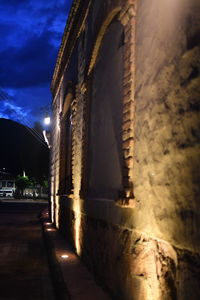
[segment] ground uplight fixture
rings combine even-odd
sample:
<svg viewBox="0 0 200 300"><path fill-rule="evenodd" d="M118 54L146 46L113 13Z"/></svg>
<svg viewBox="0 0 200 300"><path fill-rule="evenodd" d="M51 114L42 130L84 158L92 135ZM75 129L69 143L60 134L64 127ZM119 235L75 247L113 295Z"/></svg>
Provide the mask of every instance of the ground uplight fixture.
<svg viewBox="0 0 200 300"><path fill-rule="evenodd" d="M49 228L45 230L49 231L55 231L55 229L53 228Z"/></svg>
<svg viewBox="0 0 200 300"><path fill-rule="evenodd" d="M68 255L65 254L63 255L60 256L65 259L69 257Z"/></svg>

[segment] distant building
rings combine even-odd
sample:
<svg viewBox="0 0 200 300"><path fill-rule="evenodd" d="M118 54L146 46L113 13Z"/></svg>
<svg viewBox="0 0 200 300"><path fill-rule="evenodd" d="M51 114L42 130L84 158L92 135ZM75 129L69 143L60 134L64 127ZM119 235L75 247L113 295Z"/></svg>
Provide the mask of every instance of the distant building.
<svg viewBox="0 0 200 300"><path fill-rule="evenodd" d="M103 0L74 0L70 13L57 60L51 87L53 98L53 117L51 143L51 212L52 220L72 245L77 253L95 275L96 279L107 289L114 299L133 300L145 300L200 299L200 174L200 113L199 14L199 0Z"/></svg>
<svg viewBox="0 0 200 300"><path fill-rule="evenodd" d="M15 181L14 177L10 174L5 172L1 172L0 170L0 197L13 197L15 192L16 187L15 185Z"/></svg>
<svg viewBox="0 0 200 300"><path fill-rule="evenodd" d="M37 185L25 188L23 192L23 196L26 198L29 198L48 199L48 189L38 184Z"/></svg>

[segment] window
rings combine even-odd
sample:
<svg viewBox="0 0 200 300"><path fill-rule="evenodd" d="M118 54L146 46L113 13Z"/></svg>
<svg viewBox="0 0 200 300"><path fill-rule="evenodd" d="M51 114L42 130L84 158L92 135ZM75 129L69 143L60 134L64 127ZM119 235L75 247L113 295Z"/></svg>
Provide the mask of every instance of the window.
<svg viewBox="0 0 200 300"><path fill-rule="evenodd" d="M2 187L6 187L6 181L2 181Z"/></svg>
<svg viewBox="0 0 200 300"><path fill-rule="evenodd" d="M70 108L67 113L67 115L65 125L65 133L66 145L65 154L66 158L65 171L65 190L67 194L70 194L72 189L72 134L71 115L71 108Z"/></svg>
<svg viewBox="0 0 200 300"><path fill-rule="evenodd" d="M61 132L60 153L60 180L59 193L62 194L70 194L72 189L72 139L71 110L71 106L70 104L72 95L73 94L69 93L65 102L63 106L63 113L61 121Z"/></svg>
<svg viewBox="0 0 200 300"><path fill-rule="evenodd" d="M92 197L98 198L117 199L123 187L122 181L123 175L123 163L122 140L122 110L123 88L123 46L122 42L123 32L123 27L119 21L116 20L111 23L106 32L99 52L96 64L94 68L92 82L90 117L88 165L88 195Z"/></svg>

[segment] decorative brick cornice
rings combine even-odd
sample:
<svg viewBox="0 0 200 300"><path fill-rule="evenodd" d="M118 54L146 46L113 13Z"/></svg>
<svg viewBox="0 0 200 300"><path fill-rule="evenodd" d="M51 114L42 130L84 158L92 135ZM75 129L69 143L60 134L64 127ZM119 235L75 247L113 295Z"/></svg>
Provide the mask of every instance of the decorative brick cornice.
<svg viewBox="0 0 200 300"><path fill-rule="evenodd" d="M108 15L104 21L99 31L95 44L93 49L89 66L88 71L88 75L90 75L90 74L93 69L96 62L97 57L99 52L102 41L108 27L112 21L115 16L121 11L121 7L119 6L120 7L115 7Z"/></svg>
<svg viewBox="0 0 200 300"><path fill-rule="evenodd" d="M131 207L136 207L137 202L134 196L133 183L133 177L134 155L134 133L135 111L135 30L136 22L135 18L136 14L136 1L128 0L123 8L120 13L118 18L124 27L124 67L123 90L123 107L122 130L122 145L123 149L124 163L123 182L124 190L123 194L121 198L117 203L119 205Z"/></svg>
<svg viewBox="0 0 200 300"><path fill-rule="evenodd" d="M67 67L72 53L76 42L81 33L84 28L85 23L89 10L90 5L92 0L74 0L68 19L63 36L62 41L58 55L56 64L51 85L51 90L53 94L55 99L63 80L64 71Z"/></svg>
<svg viewBox="0 0 200 300"><path fill-rule="evenodd" d="M130 20L131 18L136 16L136 1L132 0L128 0L121 11L119 16L119 20L120 20L123 26L126 26Z"/></svg>
<svg viewBox="0 0 200 300"><path fill-rule="evenodd" d="M64 51L65 48L69 38L70 32L73 26L76 14L80 5L81 0L74 0L71 9L66 26L65 27L64 33L62 38L62 42L60 47L56 63L52 80L51 89L53 89L55 84L55 82L57 79L57 78L61 64Z"/></svg>

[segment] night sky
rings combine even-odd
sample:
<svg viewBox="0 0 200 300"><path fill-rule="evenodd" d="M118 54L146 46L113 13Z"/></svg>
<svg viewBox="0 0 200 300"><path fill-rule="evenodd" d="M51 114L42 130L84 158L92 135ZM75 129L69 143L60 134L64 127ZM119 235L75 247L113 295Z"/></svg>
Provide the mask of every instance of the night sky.
<svg viewBox="0 0 200 300"><path fill-rule="evenodd" d="M72 0L0 0L0 34L1 38L0 51L0 118L7 118L24 124L28 126L33 126L34 122L39 120L42 124L43 116L50 106L51 100L50 85L62 36L71 4Z"/></svg>

